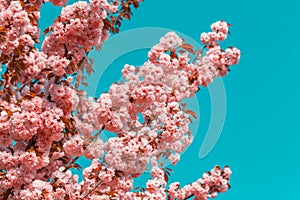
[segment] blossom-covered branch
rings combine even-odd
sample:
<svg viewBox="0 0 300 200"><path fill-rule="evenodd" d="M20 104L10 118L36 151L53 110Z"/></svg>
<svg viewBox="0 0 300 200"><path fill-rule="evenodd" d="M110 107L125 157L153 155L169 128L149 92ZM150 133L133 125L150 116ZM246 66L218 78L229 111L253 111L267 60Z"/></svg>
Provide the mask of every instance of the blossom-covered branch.
<svg viewBox="0 0 300 200"><path fill-rule="evenodd" d="M140 68L126 64L122 72L122 82L112 84L108 92L103 94L99 98L87 97L86 92L78 89L80 83L86 84L82 74L86 69L89 74L93 71L92 62L88 60L88 53L95 47L100 47L110 32L117 33L122 19L130 19L131 13L130 6L138 7L141 0L124 0L110 4L105 0L92 0L88 2L79 2L63 7L61 14L50 28L45 31L46 37L42 44L42 52L33 45L39 42L38 18L42 1L19 1L1 0L0 5L0 48L1 64L5 65L6 69L2 76L0 88L0 195L3 199L161 199L183 199L194 196L198 199L214 198L217 193L226 191L229 186L228 182L231 172L227 166L223 169L216 167L196 182L182 188L175 182L167 189L168 176L171 170L164 167L167 159L174 165L180 160L180 154L193 140L189 129L190 117L196 114L181 103L183 99L191 97L203 86L207 86L215 77L228 75L229 66L239 63L240 51L232 46L224 50L220 47L219 42L225 39L230 25L223 21L218 21L212 25L212 32L202 34L200 39L205 46L203 50L197 50L173 32L168 33L148 52L148 60ZM133 180L144 173L149 162L151 165L151 178L142 191L132 191L134 187ZM83 170L83 180L79 183L78 176L71 173L70 168L82 169L76 161L81 155L92 160L92 164ZM116 136L103 141L99 137L103 130L114 132ZM64 0L52 0L53 5L66 5Z"/></svg>

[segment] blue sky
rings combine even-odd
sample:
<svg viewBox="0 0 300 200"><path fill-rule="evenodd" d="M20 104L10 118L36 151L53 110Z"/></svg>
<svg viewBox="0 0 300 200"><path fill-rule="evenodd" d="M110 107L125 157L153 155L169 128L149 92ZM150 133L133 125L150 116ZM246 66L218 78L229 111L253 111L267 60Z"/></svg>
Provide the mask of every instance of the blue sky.
<svg viewBox="0 0 300 200"><path fill-rule="evenodd" d="M146 0L134 14L132 20L124 22L121 28L121 32L138 28L155 27L170 29L186 35L194 41L199 41L200 32L208 31L211 23L223 19L232 24L231 34L223 45L237 46L243 52L239 65L231 67L230 75L222 79L226 90L226 118L221 136L212 151L205 158L200 159L198 154L211 119L211 102L208 88L203 88L197 95L200 108L200 119L197 133L193 144L183 155L178 165L173 167L174 172L171 177L170 181L178 181L184 184L197 180L205 171L217 164L222 166L229 165L233 172L231 183L232 189L216 198L221 200L286 199L300 199L299 188L300 169L299 165L300 141L300 94L299 83L300 65L299 61L300 5L297 0L275 1L242 1L234 0L222 1L218 0L210 1L191 0L186 2L177 0ZM97 94L107 90L110 84L120 78L120 70L125 63L137 65L142 64L147 59L147 49L141 49L121 55L110 64L101 79L101 84L97 88ZM42 8L41 23L42 29L51 24L58 10L47 4ZM115 47L117 49L135 42L134 40L127 40ZM143 38L142 34L140 37L145 40L154 38ZM110 44L108 39L107 48Z"/></svg>

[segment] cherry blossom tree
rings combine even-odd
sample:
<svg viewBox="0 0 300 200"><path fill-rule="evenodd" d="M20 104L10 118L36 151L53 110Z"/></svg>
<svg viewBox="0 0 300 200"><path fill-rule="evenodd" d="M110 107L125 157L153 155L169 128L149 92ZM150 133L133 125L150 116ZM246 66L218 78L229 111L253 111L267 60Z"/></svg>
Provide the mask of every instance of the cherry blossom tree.
<svg viewBox="0 0 300 200"><path fill-rule="evenodd" d="M108 92L101 94L98 98L88 97L85 91L78 89L79 85L87 85L84 73L93 73L93 61L88 57L90 50L101 50L103 42L109 37L110 33L118 33L123 19L131 19L133 8L138 8L142 0L126 0L109 2L105 0L80 1L66 7L66 0L50 0L55 6L64 6L52 25L41 34L46 35L40 50L34 46L40 42L40 33L38 22L43 0L0 0L0 58L3 69L0 84L0 195L2 200L13 199L73 199L145 199L183 199L192 198L202 200L216 197L218 193L225 192L230 187L229 183L231 171L227 165L223 168L217 166L193 183L182 187L178 182L168 184L168 177L172 170L164 165L168 159L174 166L180 159L180 155L192 142L193 138L189 128L191 117L195 117L195 113L187 109L182 100L194 96L201 86L207 86L214 78L227 75L229 71L229 66L237 64L240 57L240 51L234 47L222 49L218 42L226 39L230 25L223 20L211 24L211 32L201 34L200 39L204 46L203 49L197 50L174 32L167 33L148 53L148 59L142 66L138 67L126 64L122 71L122 81L112 84ZM81 169L77 161L82 156L93 161L91 165L83 170L83 179L80 183L77 175L71 173L70 168ZM144 188L137 190L134 186L133 180L143 174L148 168L152 173ZM99 136L105 130L115 133L115 137L111 137L106 141L101 140Z"/></svg>

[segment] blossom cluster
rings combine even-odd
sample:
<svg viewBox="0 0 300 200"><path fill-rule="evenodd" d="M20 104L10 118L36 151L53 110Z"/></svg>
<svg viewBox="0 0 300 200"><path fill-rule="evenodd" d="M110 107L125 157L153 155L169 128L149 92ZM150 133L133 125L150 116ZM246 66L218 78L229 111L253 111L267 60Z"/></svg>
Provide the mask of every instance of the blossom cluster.
<svg viewBox="0 0 300 200"><path fill-rule="evenodd" d="M118 22L119 26L123 18L128 17L125 13L118 11L126 6L126 10L131 16L130 8L130 4L134 4L137 7L142 0L126 1L122 1L123 5L117 0L112 4L108 3L107 0L91 0L90 2L80 1L70 5L64 6L59 17L54 21L53 25L46 29L43 34L47 34L42 43L42 51L37 50L34 46L39 43L39 39L40 31L38 25L42 0L27 1L19 0L4 0L0 2L0 42L1 64L6 64L6 67L13 71L13 80L21 84L26 88L29 82L36 80L36 84L32 86L37 91L42 91L46 76L49 75L62 77L68 74L81 73L88 67L87 71L92 70L87 57L88 54L95 46L98 50L109 35L109 29L112 25L108 18L117 13L120 14ZM51 2L55 5L63 6L67 2L64 0L55 0ZM78 78L77 82L81 82Z"/></svg>
<svg viewBox="0 0 300 200"><path fill-rule="evenodd" d="M118 5L114 6L110 4L105 0L91 0L90 3L84 1L80 1L68 6L66 6L62 9L61 16L56 20L52 26L52 32L48 35L46 37L43 43L42 48L43 52L50 56L51 55L56 55L60 57L70 57L75 64L79 63L85 56L86 52L90 50L94 46L100 47L104 40L106 40L108 36L108 31L104 29L104 24L103 20L107 18L107 12L115 13L118 9Z"/></svg>
<svg viewBox="0 0 300 200"><path fill-rule="evenodd" d="M3 55L8 55L12 53L15 49L21 45L27 48L31 47L35 44L35 40L38 38L39 32L38 27L32 19L38 19L40 13L35 11L26 12L22 6L20 1L11 1L11 3L8 1L0 1L0 13L1 11L0 20L0 53Z"/></svg>
<svg viewBox="0 0 300 200"><path fill-rule="evenodd" d="M179 53L176 51L184 46L183 40L172 31L161 38L160 43L154 46L149 53L149 60L140 67L136 67L131 65L125 65L122 71L122 75L124 79L121 83L114 83L108 92L101 95L97 101L85 101L85 107L96 113L95 118L88 120L95 123L98 119L99 126L106 130L116 133L119 137L111 137L103 146L104 152L103 161L111 167L128 175L135 176L145 171L151 159L162 160L165 158L169 159L172 164L176 164L180 159L180 153L193 141L188 126L191 121L189 113L180 103L183 99L193 96L198 90L200 85L205 86L213 81L214 78L225 75L223 70L216 66L213 60L209 58L210 52L210 47L206 52L201 55L197 55L194 63L187 52ZM228 188L228 184L230 172L227 167L221 172L221 168L217 167L211 172L219 171L212 175L215 179L218 175L218 182L209 183L210 178L203 177L204 183L200 186L206 188L199 191L195 189L196 185L193 187L186 187L179 193L173 193L173 196L180 199L184 199L182 195L186 197L192 195L196 195L198 199L213 197L219 192L224 192ZM147 188L145 193L130 193L130 198L142 197L146 193L153 190L152 186ZM164 178L162 182L150 180L149 184L152 183L158 187L160 191L165 189ZM234 64L241 54L237 50L238 58L229 56L227 58L228 63ZM155 190L154 195L163 195L151 198L164 199L166 194ZM223 188L217 191L211 192L214 187ZM176 52L176 56L171 56L170 53ZM216 47L219 43L215 43L211 48ZM220 182L224 185L215 186ZM218 52L221 56L222 51ZM91 114L89 118L94 117Z"/></svg>
<svg viewBox="0 0 300 200"><path fill-rule="evenodd" d="M216 22L211 27L213 32L201 34L201 40L206 46L205 51L197 51L174 32L167 33L148 53L148 60L140 68L126 64L122 71L122 82L112 84L108 92L103 94L99 98L87 97L86 92L77 89L75 82L83 81L82 73L87 65L87 53L94 47L99 47L109 37L109 31L115 32L114 26L120 26L120 18L130 19L130 4L137 8L142 0L127 0L110 3L105 0L92 0L88 3L82 1L63 7L61 14L50 28L44 32L47 36L43 42L41 51L33 46L38 42L39 31L38 26L39 10L42 4L42 0L30 1L11 1L1 0L0 5L0 48L1 64L6 65L6 70L2 75L0 82L0 199L130 199L185 199L193 196L197 199L214 198L218 193L226 191L229 187L230 169L216 167L196 182L182 188L178 183L171 183L167 190L169 170L165 165L168 159L174 166L180 159L180 155L192 142L193 138L188 126L195 114L181 103L184 99L194 96L201 86L206 86L217 77L227 75L229 66L239 63L240 52L237 48L231 47L223 50L218 43L227 37L229 25L223 21ZM150 167L152 178L147 181L144 191L134 191L133 179L140 176ZM81 169L76 161L83 156L92 161L91 165L83 170L83 180L79 183L79 176L71 173L70 168ZM106 142L98 137L104 130L115 133L115 137L110 137ZM66 4L66 0L49 0L55 5L62 6Z"/></svg>
<svg viewBox="0 0 300 200"><path fill-rule="evenodd" d="M180 104L182 100L193 96L198 90L201 85L205 86L211 82L216 77L225 75L224 69L217 66L214 60L210 58L212 52L212 48L220 47L217 42L203 55L198 55L194 64L186 51L173 57L169 53L174 52L183 45L183 40L177 36L174 32L169 32L161 39L159 44L155 45L149 52L149 60L138 68L127 64L122 71L123 78L127 81L121 84L113 84L110 88L109 92L105 95L105 99L109 99L109 111L101 112L101 122L105 123L105 129L118 133L119 137L110 139L105 146L106 155L104 160L117 169L131 171L138 171L144 169L150 158L164 154L174 165L180 158L179 153L183 151L192 141L192 136L189 130L190 116ZM227 63L236 64L240 54L236 49L236 57L228 53L226 59ZM216 55L223 56L221 50L213 53ZM228 71L228 66L223 66ZM138 117L139 113L143 117ZM128 165L124 165L127 161Z"/></svg>
<svg viewBox="0 0 300 200"><path fill-rule="evenodd" d="M197 199L206 200L209 198L214 198L221 192L226 192L227 189L231 186L228 184L231 173L232 173L229 167L224 167L224 169L219 168L221 167L216 166L209 172L204 173L202 178L198 179L197 181L185 186L182 188L180 188L180 183L176 182L170 184L168 192L170 193L168 194L172 197L171 199L175 198L179 200L183 200L193 196Z"/></svg>

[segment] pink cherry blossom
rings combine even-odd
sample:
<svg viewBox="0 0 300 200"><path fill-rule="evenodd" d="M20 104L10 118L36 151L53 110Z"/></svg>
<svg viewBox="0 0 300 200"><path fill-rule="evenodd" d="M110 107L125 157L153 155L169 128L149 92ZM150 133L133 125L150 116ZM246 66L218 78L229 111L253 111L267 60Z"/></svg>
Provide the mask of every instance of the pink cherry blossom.
<svg viewBox="0 0 300 200"><path fill-rule="evenodd" d="M82 156L84 150L83 149L83 141L79 135L74 136L71 140L66 141L63 146L65 152L71 156L75 156L79 157Z"/></svg>
<svg viewBox="0 0 300 200"><path fill-rule="evenodd" d="M2 73L0 99L0 199L69 199L73 200L84 199L184 199L192 197L199 199L215 198L219 193L226 192L230 187L229 183L231 171L227 166L222 169L216 165L210 172L203 173L203 177L192 183L182 187L177 182L168 184L168 179L171 169L165 166L167 160L174 164L180 161L181 153L192 143L193 137L189 129L190 117L196 117L195 113L187 109L181 101L192 96L202 87L206 86L218 77L228 75L230 65L238 64L242 52L233 46L223 50L219 43L227 38L230 25L224 21L219 21L211 25L212 32L202 33L200 39L206 47L198 51L188 44L174 32L167 33L148 53L148 60L140 67L126 64L122 71L123 82L113 83L107 93L101 94L99 98L88 97L85 91L78 89L79 84L85 84L84 71L91 72L92 61L88 59L88 53L94 48L99 49L108 37L110 32L117 33L122 19L130 19L132 6L137 8L142 0L122 1L93 0L89 2L81 1L66 6L67 0L49 0L56 6L63 6L60 15L49 28L44 31L46 36L42 43L42 51L35 47L40 38L38 22L43 1L39 0L30 1L0 1L0 44L1 66L6 65L6 71ZM140 176L149 168L151 177L146 183L144 190L134 191L134 179ZM93 162L82 171L83 179L80 183L78 175L72 174L71 169L81 169L77 161L82 155ZM111 131L115 136L106 141L99 138L103 131Z"/></svg>

